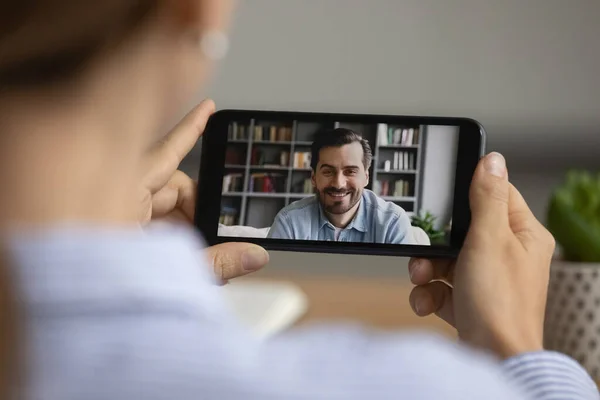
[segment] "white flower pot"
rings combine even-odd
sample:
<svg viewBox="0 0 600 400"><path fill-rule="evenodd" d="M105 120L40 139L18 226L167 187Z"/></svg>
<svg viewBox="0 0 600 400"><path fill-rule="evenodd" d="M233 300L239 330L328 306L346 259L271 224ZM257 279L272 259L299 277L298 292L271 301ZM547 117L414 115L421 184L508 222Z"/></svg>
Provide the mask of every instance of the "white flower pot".
<svg viewBox="0 0 600 400"><path fill-rule="evenodd" d="M569 355L579 362L596 380L600 379L600 263L575 263L557 259L552 262L545 325L545 346L547 350L554 350Z"/></svg>

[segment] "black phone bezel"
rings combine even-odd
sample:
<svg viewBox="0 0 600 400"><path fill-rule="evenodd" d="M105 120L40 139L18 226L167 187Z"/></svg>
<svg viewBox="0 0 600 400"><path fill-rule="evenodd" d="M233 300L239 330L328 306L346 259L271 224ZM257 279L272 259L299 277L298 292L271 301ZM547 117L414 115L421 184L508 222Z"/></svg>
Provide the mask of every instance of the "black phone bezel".
<svg viewBox="0 0 600 400"><path fill-rule="evenodd" d="M210 117L202 137L200 166L194 224L209 245L230 242L245 242L257 244L268 250L320 253L426 257L456 257L462 246L470 223L469 188L474 171L485 150L486 133L482 125L474 119L459 117L450 117L368 114L278 111L260 110L227 109L218 111ZM452 227L450 238L450 245L407 245L301 240L237 237L219 237L218 230L221 204L222 180L225 168L225 155L228 142L227 131L230 122L250 119L277 120L294 120L332 124L337 121L364 123L385 123L459 126L459 140L456 161Z"/></svg>

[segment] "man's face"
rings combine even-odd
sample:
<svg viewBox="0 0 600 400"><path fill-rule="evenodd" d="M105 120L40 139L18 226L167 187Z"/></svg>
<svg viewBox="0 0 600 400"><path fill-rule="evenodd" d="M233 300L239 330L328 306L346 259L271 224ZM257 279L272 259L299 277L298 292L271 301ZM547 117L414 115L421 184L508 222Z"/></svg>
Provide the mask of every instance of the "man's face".
<svg viewBox="0 0 600 400"><path fill-rule="evenodd" d="M355 142L338 147L327 147L320 150L318 165L312 175L312 182L316 189L319 200L324 210L332 214L344 214L357 204L361 197L363 189L368 183L369 177L363 163L363 150L360 143Z"/></svg>

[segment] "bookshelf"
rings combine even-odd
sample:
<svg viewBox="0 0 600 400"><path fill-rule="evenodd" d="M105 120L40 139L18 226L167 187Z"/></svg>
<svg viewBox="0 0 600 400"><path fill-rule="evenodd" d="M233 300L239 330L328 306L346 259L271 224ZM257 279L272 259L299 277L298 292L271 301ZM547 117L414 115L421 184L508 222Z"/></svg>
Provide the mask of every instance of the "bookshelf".
<svg viewBox="0 0 600 400"><path fill-rule="evenodd" d="M322 129L342 127L352 129L362 134L370 143L373 154L373 161L369 172L370 178L367 187L386 200L395 202L411 214L419 210L423 160L422 153L425 126L404 126L381 123L349 123L341 121L330 123L312 122L301 120L251 120L231 122L228 132L228 143L223 180L221 223L228 225L245 225L260 228L270 226L279 210L293 202L314 194L311 181L310 148L316 133Z"/></svg>

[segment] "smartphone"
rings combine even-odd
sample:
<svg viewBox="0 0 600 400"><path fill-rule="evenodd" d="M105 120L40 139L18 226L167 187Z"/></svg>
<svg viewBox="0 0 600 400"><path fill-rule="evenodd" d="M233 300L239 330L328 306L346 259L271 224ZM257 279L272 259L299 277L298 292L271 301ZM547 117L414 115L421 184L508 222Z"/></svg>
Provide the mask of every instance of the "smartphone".
<svg viewBox="0 0 600 400"><path fill-rule="evenodd" d="M485 130L479 122L468 118L253 110L223 110L214 114L209 120L202 138L195 225L210 245L226 242L252 242L271 250L328 253L430 257L455 257L461 249L470 222L469 187L476 165L485 152Z"/></svg>

